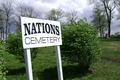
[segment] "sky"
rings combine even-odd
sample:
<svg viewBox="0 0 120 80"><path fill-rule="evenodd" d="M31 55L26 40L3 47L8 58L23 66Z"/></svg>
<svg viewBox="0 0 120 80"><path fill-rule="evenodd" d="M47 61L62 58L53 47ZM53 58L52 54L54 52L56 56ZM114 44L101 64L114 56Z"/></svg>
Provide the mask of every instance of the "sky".
<svg viewBox="0 0 120 80"><path fill-rule="evenodd" d="M53 8L55 8L55 9L59 7L61 8L66 12L72 10L74 10L78 12L78 20L82 18L86 17L89 24L91 22L92 18L89 17L93 14L92 13L93 8L89 3L88 5L87 0L12 0L13 4L14 2L14 6L19 2L26 3L34 7L34 9L43 13L42 16L44 16L44 12L45 13L49 11ZM111 28L111 34L115 34L114 33L119 31L120 33L119 20L116 19L116 17L114 17L112 21ZM0 0L0 4L2 2L8 1L6 0ZM114 13L114 15L118 14L116 13ZM63 21L65 21L64 19Z"/></svg>

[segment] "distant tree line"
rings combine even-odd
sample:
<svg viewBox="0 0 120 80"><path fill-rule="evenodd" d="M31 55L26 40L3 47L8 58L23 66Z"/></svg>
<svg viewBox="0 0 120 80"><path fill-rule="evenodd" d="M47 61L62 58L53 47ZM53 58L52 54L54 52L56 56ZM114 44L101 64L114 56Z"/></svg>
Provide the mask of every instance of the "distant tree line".
<svg viewBox="0 0 120 80"><path fill-rule="evenodd" d="M42 18L43 20L42 13L42 12L35 10L34 7L24 3L20 2L19 2L15 5L13 5L13 2L9 0L8 1L1 3L0 4L1 4L0 7L0 26L1 38L5 39L3 38L5 38L4 35L4 33L7 38L7 36L10 32L11 25L15 25L17 28L17 29L21 31L21 24L20 20L21 22L20 18L21 16L25 17L38 18ZM73 21L77 20L78 17L76 16L78 16L77 11L73 10L69 11L70 12L65 12L62 8L58 7L57 9L52 9L49 11L45 13L45 15L44 19L52 20L56 21L60 21L61 18L66 17L68 22L72 24L72 20Z"/></svg>
<svg viewBox="0 0 120 80"><path fill-rule="evenodd" d="M61 20L61 18L66 18L67 22L67 23L72 24L73 24L73 21L75 21L79 19L79 15L77 11L73 10L71 10L67 12L66 12L61 8L59 7L55 9L54 8L49 11L45 13L44 12L45 16L44 18L42 15L43 13L37 10L36 11L34 7L24 3L20 2L18 2L18 3L14 5L12 1L8 0L8 1L1 3L0 8L0 30L1 38L4 39L5 37L6 35L6 38L9 33L10 33L10 29L12 28L11 25L15 25L17 28L17 29L21 31L21 22L20 18L21 16L26 17L45 19L57 21L59 21L62 22L62 26L63 24L67 24L63 22L59 20ZM97 28L100 34L100 36L103 36L105 34L105 30L108 30L108 35L110 38L111 28L111 23L114 16L115 8L120 14L120 1L118 0L88 0L88 1L92 6L93 4L93 13L90 17L92 18L91 24ZM117 15L117 19L120 19L120 15ZM5 36L4 35L5 33Z"/></svg>

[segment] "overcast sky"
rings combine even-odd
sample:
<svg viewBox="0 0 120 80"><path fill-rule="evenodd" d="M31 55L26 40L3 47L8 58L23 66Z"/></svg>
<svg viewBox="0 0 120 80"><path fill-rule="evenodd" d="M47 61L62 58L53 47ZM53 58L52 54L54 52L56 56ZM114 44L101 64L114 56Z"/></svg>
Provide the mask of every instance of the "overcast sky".
<svg viewBox="0 0 120 80"><path fill-rule="evenodd" d="M14 5L19 2L26 3L32 6L38 11L43 12L41 13L45 13L53 8L57 8L60 7L65 11L75 10L77 11L79 16L78 19L86 17L89 23L90 23L92 19L90 17L92 14L92 10L93 10L92 6L87 3L87 0L12 0L14 4ZM112 23L111 30L111 34L112 34L119 31L120 33L120 27L118 25L120 24L120 20L119 22L116 18L117 17L113 18ZM4 1L8 1L6 0L0 0L0 3ZM116 14L117 13L113 14L116 15Z"/></svg>

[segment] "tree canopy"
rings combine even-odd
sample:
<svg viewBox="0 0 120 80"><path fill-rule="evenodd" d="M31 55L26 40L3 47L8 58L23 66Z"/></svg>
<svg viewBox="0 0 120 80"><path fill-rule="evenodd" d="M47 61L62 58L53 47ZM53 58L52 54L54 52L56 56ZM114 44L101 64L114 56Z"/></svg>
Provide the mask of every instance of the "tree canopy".
<svg viewBox="0 0 120 80"><path fill-rule="evenodd" d="M105 25L107 25L106 20L107 22L105 14L100 8L100 5L96 5L93 10L93 15L90 17L93 18L91 22L92 22L93 26L95 26L98 30L100 32L100 36L101 38L104 34L104 30L105 31L107 26Z"/></svg>

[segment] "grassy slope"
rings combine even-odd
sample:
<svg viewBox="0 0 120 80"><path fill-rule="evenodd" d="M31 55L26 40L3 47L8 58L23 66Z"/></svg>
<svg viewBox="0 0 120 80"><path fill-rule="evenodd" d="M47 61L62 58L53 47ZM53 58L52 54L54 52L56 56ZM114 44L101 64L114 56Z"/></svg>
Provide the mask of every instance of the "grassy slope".
<svg viewBox="0 0 120 80"><path fill-rule="evenodd" d="M89 71L82 72L76 64L72 64L62 61L63 67L64 80L114 80L120 80L120 75L119 77L120 71L120 63L105 60L101 60L101 61L96 63L91 66ZM34 80L57 80L57 69L56 65L55 48L53 47L45 47L38 49L40 50L38 55L36 59L33 61L32 62L33 70L33 74ZM25 65L24 63L20 63L19 60L16 59L15 56L10 54L6 53L4 57L5 57L6 62L6 66L9 71L10 72L6 75L7 79L8 80L26 80ZM119 46L120 48L120 39L108 39L100 38L100 44L102 51L102 57L118 59L120 59L120 54L119 56L120 51Z"/></svg>
<svg viewBox="0 0 120 80"><path fill-rule="evenodd" d="M113 58L115 58L120 59L120 39L119 38L113 39L108 39L100 38L100 43L103 55L102 53L102 57Z"/></svg>

